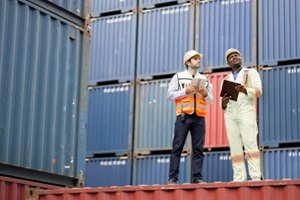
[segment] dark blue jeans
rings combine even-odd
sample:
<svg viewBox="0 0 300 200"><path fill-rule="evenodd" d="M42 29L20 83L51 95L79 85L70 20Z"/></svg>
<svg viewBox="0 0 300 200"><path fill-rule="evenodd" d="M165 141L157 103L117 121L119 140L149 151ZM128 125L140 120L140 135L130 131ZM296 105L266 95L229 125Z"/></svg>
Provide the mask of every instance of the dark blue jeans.
<svg viewBox="0 0 300 200"><path fill-rule="evenodd" d="M192 149L193 153L192 164L193 173L192 178L192 183L196 179L202 179L202 171L204 156L203 150L204 146L205 138L205 117L200 117L195 114L189 115L186 114L185 121L181 121L180 114L176 119L175 124L175 128L173 141L172 150L170 157L169 179L174 178L178 181L179 169L180 159L187 136L190 130L192 142Z"/></svg>

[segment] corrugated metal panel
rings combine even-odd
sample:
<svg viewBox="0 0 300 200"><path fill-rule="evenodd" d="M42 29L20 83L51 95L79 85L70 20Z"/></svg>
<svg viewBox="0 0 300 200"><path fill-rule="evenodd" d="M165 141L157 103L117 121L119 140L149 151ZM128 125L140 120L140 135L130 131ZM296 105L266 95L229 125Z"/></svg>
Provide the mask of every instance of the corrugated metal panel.
<svg viewBox="0 0 300 200"><path fill-rule="evenodd" d="M160 6L161 4L174 3L174 2L181 3L189 2L191 0L139 0L139 6L143 8L152 8L156 6Z"/></svg>
<svg viewBox="0 0 300 200"><path fill-rule="evenodd" d="M137 19L137 14L126 14L118 15L107 17L99 18L93 21L92 22L92 31L91 50L90 73L90 84L95 85L99 82L115 80L123 81L132 80L134 79L135 60L136 33Z"/></svg>
<svg viewBox="0 0 300 200"><path fill-rule="evenodd" d="M27 189L31 188L48 189L56 189L60 188L60 187L52 185L44 184L36 182L29 181L18 179L1 176L0 177L0 200L17 200L26 199Z"/></svg>
<svg viewBox="0 0 300 200"><path fill-rule="evenodd" d="M77 148L80 142L85 140L85 129L79 130L82 120L86 114L87 99L82 98L85 94L85 90L81 90L83 82L81 75L89 70L83 64L84 56L83 48L84 35L81 31L37 10L17 1L1 1L0 13L0 28L5 31L0 31L0 94L1 98L0 109L0 162L41 171L75 177L80 170L78 165L85 157L78 157L84 149Z"/></svg>
<svg viewBox="0 0 300 200"><path fill-rule="evenodd" d="M263 157L264 177L266 179L300 179L300 148L293 148L289 149L277 149L263 150Z"/></svg>
<svg viewBox="0 0 300 200"><path fill-rule="evenodd" d="M222 200L226 199L235 200L264 200L268 199L277 200L298 200L300 191L300 180L287 180L283 181L269 181L247 182L241 183L237 182L225 183L201 184L189 184L167 185L147 186L127 187L105 188L66 189L42 191L38 191L38 200L49 200L66 199L70 200L81 199L93 199L93 198L109 200L162 200L198 200L202 199L209 200Z"/></svg>
<svg viewBox="0 0 300 200"><path fill-rule="evenodd" d="M132 161L126 157L109 157L107 158L96 158L90 159L86 162L85 185L87 187L99 187L116 186L120 186L131 185L131 165Z"/></svg>
<svg viewBox="0 0 300 200"><path fill-rule="evenodd" d="M262 78L263 94L259 99L259 126L260 144L263 146L277 147L281 144L286 143L291 143L300 142L300 86L300 65L294 65L292 66L280 66L274 67L269 70L264 70L260 72Z"/></svg>
<svg viewBox="0 0 300 200"><path fill-rule="evenodd" d="M256 37L255 33L256 27L253 19L255 0L225 0L227 1L219 0L215 0L211 1L200 1L200 4L196 5L197 11L196 26L200 26L196 31L196 49L197 49L204 54L202 61L202 68L223 68L227 66L225 59L225 54L226 50L233 47L239 49L243 56L244 64L247 66L255 65L256 61L255 54L252 52L256 49L256 45L255 41Z"/></svg>
<svg viewBox="0 0 300 200"><path fill-rule="evenodd" d="M221 81L230 73L228 72L219 72L217 73L213 73L208 75L209 82L213 85L213 90L214 100L208 107L206 119L206 129L205 148L223 147L227 147L229 146L226 133L226 127L225 127L223 111L220 106L220 87Z"/></svg>
<svg viewBox="0 0 300 200"><path fill-rule="evenodd" d="M138 78L151 78L154 76L158 75L174 73L185 68L183 64L183 56L186 51L192 48L193 38L194 7L189 4L167 7L158 9L146 10L139 14L139 36L138 59L137 74Z"/></svg>
<svg viewBox="0 0 300 200"><path fill-rule="evenodd" d="M131 151L132 138L133 108L133 86L129 84L118 84L114 85L109 85L92 88L89 92L88 113L88 123L87 146L87 154L108 153L117 153L126 154Z"/></svg>
<svg viewBox="0 0 300 200"><path fill-rule="evenodd" d="M137 6L137 0L92 0L92 14L91 12L92 17L97 17L101 15L103 13L113 12L114 11L127 12L136 8Z"/></svg>
<svg viewBox="0 0 300 200"><path fill-rule="evenodd" d="M158 155L146 156L138 157L134 159L133 182L134 185L143 185L162 184L166 184L168 180L169 169L170 161L170 154L165 155ZM178 183L190 183L191 179L191 155L182 155L180 162L180 170Z"/></svg>
<svg viewBox="0 0 300 200"><path fill-rule="evenodd" d="M215 182L219 181L224 182L228 182L233 180L233 172L231 162L230 151L223 151L221 152L206 152L204 161L202 173L203 175L203 180L206 182Z"/></svg>
<svg viewBox="0 0 300 200"><path fill-rule="evenodd" d="M46 0L53 3L54 3L79 16L85 16L85 2L90 0Z"/></svg>
<svg viewBox="0 0 300 200"><path fill-rule="evenodd" d="M176 116L175 110L175 106L174 101L167 100L167 92L169 84L171 79L164 79L160 80L157 80L141 82L138 86L137 93L138 94L137 98L136 119L135 144L134 151L139 152L143 151L166 150L170 150L172 147L172 141L174 130L174 124ZM191 140L189 135L184 149L191 149Z"/></svg>
<svg viewBox="0 0 300 200"><path fill-rule="evenodd" d="M296 34L300 32L300 15L299 11L300 3L298 0L281 1L282 0L259 0L259 7L258 5L259 13L258 12L259 20L258 19L259 26L259 65L277 65L279 61L283 61L293 59L300 59L300 42L298 34Z"/></svg>

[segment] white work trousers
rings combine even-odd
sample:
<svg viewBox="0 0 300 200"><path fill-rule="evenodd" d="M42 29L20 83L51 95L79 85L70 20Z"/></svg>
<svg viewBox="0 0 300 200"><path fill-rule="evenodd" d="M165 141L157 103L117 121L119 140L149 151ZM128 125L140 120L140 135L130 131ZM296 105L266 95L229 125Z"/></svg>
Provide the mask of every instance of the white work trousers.
<svg viewBox="0 0 300 200"><path fill-rule="evenodd" d="M242 103L232 102L233 105L229 106L225 111L225 122L227 133L227 137L229 142L232 161L232 165L234 174L233 181L247 181L247 175L245 166L245 162L243 148L244 147L248 164L249 172L251 179L256 179L262 177L260 166L260 159L259 152L257 144L257 137L258 129L257 131L256 113L255 109L254 104L250 103Z"/></svg>

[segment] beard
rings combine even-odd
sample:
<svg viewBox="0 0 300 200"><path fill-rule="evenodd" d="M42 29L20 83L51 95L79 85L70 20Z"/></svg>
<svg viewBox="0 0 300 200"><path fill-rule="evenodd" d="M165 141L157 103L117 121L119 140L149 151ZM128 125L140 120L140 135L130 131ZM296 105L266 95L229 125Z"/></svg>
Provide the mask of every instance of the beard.
<svg viewBox="0 0 300 200"><path fill-rule="evenodd" d="M240 62L230 64L232 65L230 66L234 69L239 69L241 66L241 60Z"/></svg>

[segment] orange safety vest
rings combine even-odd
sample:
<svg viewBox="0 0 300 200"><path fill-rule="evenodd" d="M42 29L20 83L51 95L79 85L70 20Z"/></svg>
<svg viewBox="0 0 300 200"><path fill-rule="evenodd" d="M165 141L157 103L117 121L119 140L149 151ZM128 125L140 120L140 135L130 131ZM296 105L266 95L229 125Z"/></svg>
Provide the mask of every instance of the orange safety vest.
<svg viewBox="0 0 300 200"><path fill-rule="evenodd" d="M176 110L176 114L177 116L181 114L181 113L192 114L196 111L196 114L201 117L205 117L206 115L207 109L207 105L205 99L199 95L190 94L183 98L175 100ZM177 74L179 86L178 90L182 90L189 85L190 85L192 79L190 74L185 71ZM202 75L196 73L195 78L196 78Z"/></svg>

